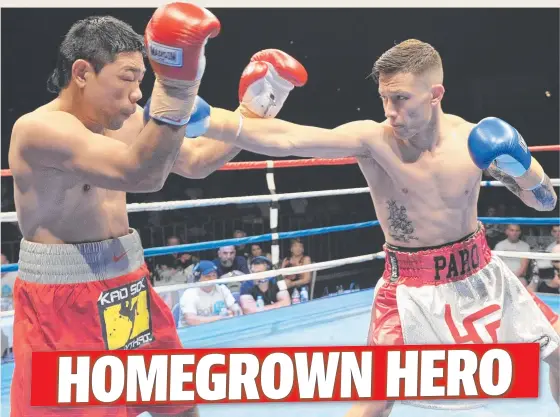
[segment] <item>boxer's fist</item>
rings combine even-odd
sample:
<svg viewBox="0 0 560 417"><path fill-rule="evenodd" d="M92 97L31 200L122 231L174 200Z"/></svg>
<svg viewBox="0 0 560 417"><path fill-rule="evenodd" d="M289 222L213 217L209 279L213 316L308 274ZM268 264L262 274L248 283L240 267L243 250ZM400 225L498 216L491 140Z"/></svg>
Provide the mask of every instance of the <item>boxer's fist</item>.
<svg viewBox="0 0 560 417"><path fill-rule="evenodd" d="M185 137L190 138L195 138L204 135L208 128L210 121L210 106L205 100L198 96L197 96L194 102L194 106L187 125ZM145 104L143 113L144 117L144 124L147 124L151 117L150 113L151 97Z"/></svg>
<svg viewBox="0 0 560 417"><path fill-rule="evenodd" d="M206 59L204 53L205 46L208 39L217 36L220 30L220 23L214 15L205 9L189 3L171 3L158 8L147 25L145 36L145 41L149 59L156 76L150 108L150 117L169 124L183 126L188 122L206 65Z"/></svg>
<svg viewBox="0 0 560 417"><path fill-rule="evenodd" d="M145 42L149 60L156 75L171 79L191 81L200 80L204 72L206 62L204 53L204 49L207 39L217 36L220 30L220 23L216 17L206 9L187 3L171 3L158 8L148 23L145 33Z"/></svg>
<svg viewBox="0 0 560 417"><path fill-rule="evenodd" d="M468 148L472 159L477 166L481 169L487 169L494 161L498 169L513 177L520 177L528 170L531 164L531 155L524 140L517 130L504 121L494 117L490 117L482 120L472 129L468 139Z"/></svg>
<svg viewBox="0 0 560 417"><path fill-rule="evenodd" d="M250 62L242 74L239 87L239 98L242 109L246 109L260 117L269 118L276 117L294 86L301 87L307 82L308 75L302 64L289 55L282 51L274 49L268 49L259 52L252 57Z"/></svg>

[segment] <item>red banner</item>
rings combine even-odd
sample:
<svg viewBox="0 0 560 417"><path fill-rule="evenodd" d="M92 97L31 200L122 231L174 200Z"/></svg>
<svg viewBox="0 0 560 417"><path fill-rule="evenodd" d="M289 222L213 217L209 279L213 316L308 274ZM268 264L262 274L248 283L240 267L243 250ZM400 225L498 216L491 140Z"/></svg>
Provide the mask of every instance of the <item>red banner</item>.
<svg viewBox="0 0 560 417"><path fill-rule="evenodd" d="M166 351L150 350L75 352L34 352L32 356L31 406L57 406L175 404L384 400L482 399L487 398L537 398L539 390L539 344L500 344L428 346L322 347L195 349Z"/></svg>

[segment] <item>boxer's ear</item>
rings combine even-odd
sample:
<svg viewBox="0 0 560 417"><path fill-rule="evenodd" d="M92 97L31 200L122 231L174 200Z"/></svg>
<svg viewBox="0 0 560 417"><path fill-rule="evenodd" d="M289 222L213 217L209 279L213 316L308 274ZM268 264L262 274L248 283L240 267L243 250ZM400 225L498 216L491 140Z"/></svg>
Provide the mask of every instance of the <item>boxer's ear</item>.
<svg viewBox="0 0 560 417"><path fill-rule="evenodd" d="M432 97L431 99L431 103L434 107L435 106L441 102L443 98L445 91L445 90L444 86L440 84L435 84L437 85L432 85L431 90Z"/></svg>
<svg viewBox="0 0 560 417"><path fill-rule="evenodd" d="M82 59L78 59L73 63L72 68L72 78L80 88L84 88L87 81L87 79L92 72L93 68L90 63Z"/></svg>

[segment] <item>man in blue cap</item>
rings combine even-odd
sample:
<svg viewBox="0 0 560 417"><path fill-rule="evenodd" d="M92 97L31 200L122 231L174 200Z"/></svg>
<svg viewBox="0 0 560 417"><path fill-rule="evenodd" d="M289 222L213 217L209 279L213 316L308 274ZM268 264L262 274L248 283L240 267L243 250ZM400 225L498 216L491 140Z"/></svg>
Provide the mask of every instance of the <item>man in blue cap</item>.
<svg viewBox="0 0 560 417"><path fill-rule="evenodd" d="M217 284L187 289L182 296L180 302L183 323L192 326L216 321L236 315L242 314L241 309L235 300L230 290L223 284ZM202 282L216 280L218 277L216 265L212 261L202 260L193 268L193 274L196 282Z"/></svg>

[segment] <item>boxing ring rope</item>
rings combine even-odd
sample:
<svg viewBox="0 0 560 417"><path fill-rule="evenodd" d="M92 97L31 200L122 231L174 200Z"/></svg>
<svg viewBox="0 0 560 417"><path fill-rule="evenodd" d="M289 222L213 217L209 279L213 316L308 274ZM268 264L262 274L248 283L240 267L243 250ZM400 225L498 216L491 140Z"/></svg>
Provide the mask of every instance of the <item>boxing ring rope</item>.
<svg viewBox="0 0 560 417"><path fill-rule="evenodd" d="M324 270L352 264L356 264L385 258L385 253L383 251L372 254L345 258L309 264L298 266L271 270L262 272L224 278L219 278L215 280L155 287L157 293L164 293L184 290L190 288L209 286L269 278L287 275L293 275L308 272ZM527 252L499 251L492 251L493 254L501 257L522 258L549 260L560 260L560 254L556 253ZM196 251L201 244L189 244L183 245L146 249L145 253L150 251L157 255L183 252ZM247 239L259 238L259 236L248 238L229 239L228 241L239 241L236 243L246 243ZM0 317L9 317L13 316L14 310L0 312ZM203 244L211 244L215 247L219 247L222 241L211 241Z"/></svg>
<svg viewBox="0 0 560 417"><path fill-rule="evenodd" d="M180 245L148 248L144 250L144 257L150 257L159 256L185 252L192 252L219 248L225 246L232 246L246 244L250 244L275 240L281 240L302 237L367 228L380 225L378 220L356 223L300 230L287 232L271 233L241 238L235 238L203 242ZM560 218L536 218L514 217L479 217L478 220L485 224L507 224L511 223L529 225L560 225ZM12 272L18 270L18 264L14 264L1 265L0 272ZM541 258L533 257L538 253L528 252L532 256L524 256L533 259L550 259L549 257Z"/></svg>
<svg viewBox="0 0 560 417"><path fill-rule="evenodd" d="M166 211L171 210L217 206L221 206L235 204L248 204L271 203L296 199L339 196L346 195L364 194L370 192L369 187L359 187L361 188L340 189L316 191L263 195L233 197L190 200L183 200L162 202L142 203L133 203L127 204L127 212ZM16 212L5 212L0 214L0 222L17 222L17 216ZM481 187L502 187L505 185L499 181L481 181ZM278 212L271 211L271 229L277 227ZM560 186L560 179L551 179L552 186ZM276 222L273 224L273 215Z"/></svg>
<svg viewBox="0 0 560 417"><path fill-rule="evenodd" d="M150 248L144 250L144 257L160 256L182 252L191 252L218 248L224 246L247 244L272 241L271 251L272 263L277 266L279 262L279 240L360 229L379 225L379 221L373 221L286 232L277 232L279 207L277 202L297 199L370 193L369 187L277 194L273 168L349 165L358 163L356 158L311 158L294 160L278 160L235 162L225 164L219 171L266 169L266 180L270 195L263 195L146 203L137 203L127 204L127 212L161 211L235 204L247 204L270 203L270 225L271 233L242 238L236 238L182 245ZM260 273L213 280L210 284L196 283L157 287L156 292L174 291L194 287L233 282L241 282L269 277L321 270L349 264L358 263L384 258L383 251L376 254L359 256L288 268L271 270ZM506 224L510 223L523 224L553 225L560 224L560 218L490 217L479 217L480 221L485 224ZM525 252L492 252L499 256L535 259L560 259L560 255L547 253ZM529 147L532 152L560 151L560 144ZM17 212L0 213L0 222L17 222ZM481 181L481 187L501 187L505 186L501 181ZM1 265L0 272L12 272L18 270L18 264ZM8 169L0 170L1 177L10 177L12 172ZM552 186L560 186L560 179L551 179ZM0 317L13 315L13 311L0 312Z"/></svg>

